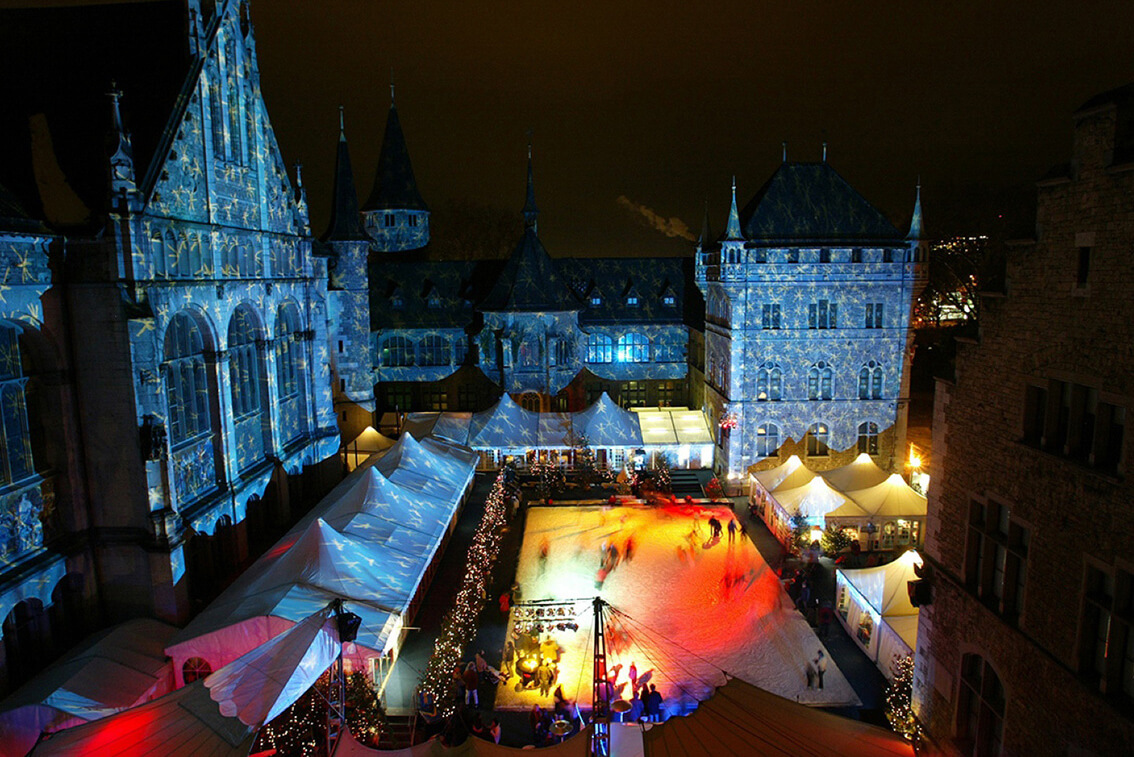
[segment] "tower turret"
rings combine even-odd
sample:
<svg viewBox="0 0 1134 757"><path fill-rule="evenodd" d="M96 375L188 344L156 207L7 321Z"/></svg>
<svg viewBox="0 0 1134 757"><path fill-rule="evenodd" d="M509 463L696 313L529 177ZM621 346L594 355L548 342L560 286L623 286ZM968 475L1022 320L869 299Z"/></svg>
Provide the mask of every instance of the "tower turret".
<svg viewBox="0 0 1134 757"><path fill-rule="evenodd" d="M376 249L383 252L394 252L418 249L429 243L429 209L419 193L394 98L394 86L391 82L391 102L372 191L362 210L366 231L373 240Z"/></svg>

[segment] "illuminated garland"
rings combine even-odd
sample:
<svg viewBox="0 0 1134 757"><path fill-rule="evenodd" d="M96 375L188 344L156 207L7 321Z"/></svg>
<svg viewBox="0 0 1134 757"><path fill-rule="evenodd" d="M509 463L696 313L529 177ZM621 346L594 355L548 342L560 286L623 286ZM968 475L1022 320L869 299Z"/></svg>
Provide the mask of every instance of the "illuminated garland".
<svg viewBox="0 0 1134 757"><path fill-rule="evenodd" d="M920 736L920 726L912 707L912 686L914 671L914 658L908 655L895 660L892 667L894 676L886 691L886 716L893 730L908 740L916 742Z"/></svg>
<svg viewBox="0 0 1134 757"><path fill-rule="evenodd" d="M466 571L452 608L444 619L420 687L420 694L423 699L430 698L437 703L439 713L446 716L456 711L457 702L449 697L449 676L461 659L463 649L474 637L477 629L476 620L486 601L488 583L498 555L506 514L504 498L505 485L503 471L498 476L486 501L485 511L475 533L467 556Z"/></svg>

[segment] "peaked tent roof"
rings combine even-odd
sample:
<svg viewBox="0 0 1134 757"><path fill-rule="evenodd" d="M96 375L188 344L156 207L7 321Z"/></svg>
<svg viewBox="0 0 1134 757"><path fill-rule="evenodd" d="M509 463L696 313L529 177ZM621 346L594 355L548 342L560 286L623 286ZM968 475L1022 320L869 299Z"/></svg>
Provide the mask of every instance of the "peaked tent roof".
<svg viewBox="0 0 1134 757"><path fill-rule="evenodd" d="M782 486L773 491L773 495L775 499L786 512L793 514L797 513L808 518L839 516L863 517L867 514L858 504L830 486L822 477L814 476L807 484L789 489Z"/></svg>
<svg viewBox="0 0 1134 757"><path fill-rule="evenodd" d="M496 404L488 410L473 414L469 434L469 446L473 448L488 449L535 447L539 445L539 414L525 410L517 405L508 394L504 393Z"/></svg>
<svg viewBox="0 0 1134 757"><path fill-rule="evenodd" d="M734 677L718 689L689 715L673 717L643 733L644 757L718 757L722 755L739 755L753 757L914 757L913 747L898 735L888 730L836 715L785 699Z"/></svg>
<svg viewBox="0 0 1134 757"><path fill-rule="evenodd" d="M910 487L900 475L895 473L879 484L867 488L847 491L846 494L854 500L873 517L910 517L925 516L927 512L927 498Z"/></svg>
<svg viewBox="0 0 1134 757"><path fill-rule="evenodd" d="M606 447L638 447L643 445L643 438L640 424L636 414L618 407L604 391L592 405L582 411L573 414L572 421L573 433L576 438L585 436L591 446Z"/></svg>
<svg viewBox="0 0 1134 757"><path fill-rule="evenodd" d="M342 112L340 108L340 133L337 146L331 214L327 229L319 239L324 242L335 241L365 241L369 239L362 225L358 204L348 146L342 121Z"/></svg>
<svg viewBox="0 0 1134 757"><path fill-rule="evenodd" d="M501 272L490 292L478 306L479 310L489 312L546 312L577 311L582 307L571 293L566 283L560 276L557 268L540 241L534 228L529 226L524 231L523 236Z"/></svg>
<svg viewBox="0 0 1134 757"><path fill-rule="evenodd" d="M906 582L918 579L913 566L921 567L923 560L915 550L910 550L886 565L870 568L840 570L847 581L853 585L878 613L885 617L917 615L919 610L910 603Z"/></svg>
<svg viewBox="0 0 1134 757"><path fill-rule="evenodd" d="M126 709L141 701L167 692L172 686L171 669L163 648L177 628L155 619L140 618L131 620L87 638L79 645L0 703L0 733L4 734L4 746L19 754L28 753L45 730L53 731L78 721L92 721Z"/></svg>
<svg viewBox="0 0 1134 757"><path fill-rule="evenodd" d="M876 208L865 199L827 163L784 162L740 212L740 222L745 238L751 240L796 240L901 243L904 235Z"/></svg>
<svg viewBox="0 0 1134 757"><path fill-rule="evenodd" d="M819 474L836 488L844 492L854 489L863 489L874 486L887 480L889 474L878 466L868 454L862 453L849 464L832 470L824 471Z"/></svg>
<svg viewBox="0 0 1134 757"><path fill-rule="evenodd" d="M212 757L244 757L252 748L257 730L297 700L334 661L339 645L334 621L325 607L269 642L251 651L207 677L153 701L102 720L60 732L36 746L35 755L109 755L178 757L185 755Z"/></svg>
<svg viewBox="0 0 1134 757"><path fill-rule="evenodd" d="M440 445L428 448L414 438L412 434L403 433L398 440L374 465L382 474L399 486L443 500L454 501L459 499L475 471L475 463L463 463L455 457L438 454L437 449Z"/></svg>
<svg viewBox="0 0 1134 757"><path fill-rule="evenodd" d="M816 476L802 462L798 456L793 454L783 464L767 470L758 472L754 475L768 492L773 492L780 488L790 489L802 486L810 482Z"/></svg>
<svg viewBox="0 0 1134 757"><path fill-rule="evenodd" d="M397 110L391 101L372 192L361 210L366 211L395 209L429 211L419 192Z"/></svg>

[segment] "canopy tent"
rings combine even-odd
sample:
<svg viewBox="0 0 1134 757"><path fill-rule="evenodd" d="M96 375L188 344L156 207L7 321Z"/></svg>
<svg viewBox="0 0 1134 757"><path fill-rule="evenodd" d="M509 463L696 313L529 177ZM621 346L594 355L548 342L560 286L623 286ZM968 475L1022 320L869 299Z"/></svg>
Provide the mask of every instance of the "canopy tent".
<svg viewBox="0 0 1134 757"><path fill-rule="evenodd" d="M596 401L586 409L572 414L571 419L572 432L575 438L585 437L591 447L640 447L644 444L642 430L636 414L618 407L604 391Z"/></svg>
<svg viewBox="0 0 1134 757"><path fill-rule="evenodd" d="M836 571L836 591L838 616L848 633L888 678L892 676L892 664L895 658L912 654L916 646L918 609L910 603L907 582L918 579L913 567L922 565L922 559L915 550L909 550L892 562L882 566L871 568L840 570Z"/></svg>
<svg viewBox="0 0 1134 757"><path fill-rule="evenodd" d="M375 467L387 478L399 486L421 494L448 501L459 501L475 473L475 465L465 463L446 445L428 439L419 443L411 434L405 433L400 436L397 442L375 463Z"/></svg>
<svg viewBox="0 0 1134 757"><path fill-rule="evenodd" d="M382 653L415 591L425 557L408 557L353 535L339 533L321 519L316 519L291 547L279 554L267 553L263 568L249 580L239 579L174 638L166 652L173 658L175 675L179 683L183 680L183 666L188 659L201 658L215 668L251 651L333 599L346 597L363 622L358 634L358 644L372 651L372 657Z"/></svg>
<svg viewBox="0 0 1134 757"><path fill-rule="evenodd" d="M789 517L799 515L811 521L833 517L844 517L861 518L866 516L866 512L857 504L845 495L831 487L823 477L815 476L807 484L790 489L778 488L773 493L774 499Z"/></svg>
<svg viewBox="0 0 1134 757"><path fill-rule="evenodd" d="M411 434L420 441L432 437L461 445L467 444L472 417L472 413L466 412L417 412L406 415L404 431Z"/></svg>
<svg viewBox="0 0 1134 757"><path fill-rule="evenodd" d="M575 437L573 433L573 414L567 413L550 412L537 414L538 422L538 447L545 449L568 449L575 446Z"/></svg>
<svg viewBox="0 0 1134 757"><path fill-rule="evenodd" d="M539 414L525 410L517 405L508 394L504 393L496 404L488 410L473 414L469 428L468 446L474 449L527 449L539 446Z"/></svg>
<svg viewBox="0 0 1134 757"><path fill-rule="evenodd" d="M913 746L891 731L812 708L777 696L733 677L687 716L673 717L643 733L645 757L743 755L747 757L883 757L887 755L909 757L914 755Z"/></svg>
<svg viewBox="0 0 1134 757"><path fill-rule="evenodd" d="M863 489L848 490L847 495L854 500L875 519L925 517L927 512L927 498L910 487L900 475L892 474L880 483Z"/></svg>
<svg viewBox="0 0 1134 757"><path fill-rule="evenodd" d="M322 609L260 648L255 649L207 677L153 701L100 720L60 732L37 745L33 755L106 755L179 757L185 755L211 757L246 757L252 748L257 730L300 698L333 662L340 648L334 618L328 607Z"/></svg>
<svg viewBox="0 0 1134 757"><path fill-rule="evenodd" d="M214 669L262 644L337 597L352 600L363 622L357 641L367 657L377 657L398 642L398 632L441 545L475 469L474 455L430 440L420 443L405 433L383 458L356 471L229 587L170 642L165 651L173 658L175 680L181 684L185 662L198 657Z"/></svg>
<svg viewBox="0 0 1134 757"><path fill-rule="evenodd" d="M886 480L890 475L876 464L869 454L863 452L848 465L819 473L834 487L845 492L856 489L863 489L874 486Z"/></svg>
<svg viewBox="0 0 1134 757"><path fill-rule="evenodd" d="M0 704L0 755L26 755L44 732L52 732L102 718L168 693L174 687L171 668L163 648L177 628L154 619L135 619L87 638L65 656L19 689Z"/></svg>
<svg viewBox="0 0 1134 757"><path fill-rule="evenodd" d="M793 454L783 463L775 468L755 473L754 477L767 494L773 492L780 488L787 489L793 489L810 483L816 476L802 462L798 456Z"/></svg>

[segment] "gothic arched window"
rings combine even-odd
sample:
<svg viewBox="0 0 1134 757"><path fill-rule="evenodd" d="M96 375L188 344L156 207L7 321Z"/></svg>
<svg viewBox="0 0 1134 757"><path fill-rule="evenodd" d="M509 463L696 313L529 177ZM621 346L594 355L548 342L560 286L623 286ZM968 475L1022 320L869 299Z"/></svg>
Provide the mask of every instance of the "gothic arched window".
<svg viewBox="0 0 1134 757"><path fill-rule="evenodd" d="M756 401L779 401L782 397L782 370L775 363L769 362L764 364L757 370L756 393Z"/></svg>
<svg viewBox="0 0 1134 757"><path fill-rule="evenodd" d="M833 369L824 361L819 361L810 368L808 375L808 400L831 400L833 393Z"/></svg>
<svg viewBox="0 0 1134 757"><path fill-rule="evenodd" d="M0 418L3 448L0 463L0 486L17 482L35 473L25 391L28 378L24 377L23 360L19 338L19 328L10 324L0 322Z"/></svg>
<svg viewBox="0 0 1134 757"><path fill-rule="evenodd" d="M815 423L810 426L808 430L808 456L827 456L829 453L829 427L824 423Z"/></svg>
<svg viewBox="0 0 1134 757"><path fill-rule="evenodd" d="M960 694L957 707L958 735L971 745L971 755L1001 755L1003 739L1003 720L1006 706L1004 689L998 676L989 663L978 654L966 654L962 660Z"/></svg>
<svg viewBox="0 0 1134 757"><path fill-rule="evenodd" d="M613 359L613 339L609 335L598 333L592 333L588 335L587 352L587 362L594 363L610 363Z"/></svg>
<svg viewBox="0 0 1134 757"><path fill-rule="evenodd" d="M382 342L380 364L385 367L406 367L414 365L414 350L413 343L404 336L390 336Z"/></svg>
<svg viewBox="0 0 1134 757"><path fill-rule="evenodd" d="M237 419L258 412L262 409L260 389L261 359L257 343L259 336L259 330L254 313L247 307L242 305L235 310L229 324L228 339L229 369L233 414Z"/></svg>
<svg viewBox="0 0 1134 757"><path fill-rule="evenodd" d="M276 367L278 396L282 399L289 398L298 394L300 389L300 372L302 357L299 329L299 320L295 304L288 303L280 306L277 317Z"/></svg>
<svg viewBox="0 0 1134 757"><path fill-rule="evenodd" d="M632 332L619 336L616 362L644 363L649 361L649 339L644 335Z"/></svg>
<svg viewBox="0 0 1134 757"><path fill-rule="evenodd" d="M858 389L859 399L881 399L883 395L883 370L876 361L871 361L862 367L859 374Z"/></svg>
<svg viewBox="0 0 1134 757"><path fill-rule="evenodd" d="M775 424L769 423L761 424L757 429L757 454L762 457L772 456L776 454L780 446L779 439L779 429Z"/></svg>
<svg viewBox="0 0 1134 757"><path fill-rule="evenodd" d="M175 447L211 430L211 399L207 378L203 335L192 317L184 312L173 317L166 332L164 348L165 364L164 373L168 414L169 438L171 446Z"/></svg>
<svg viewBox="0 0 1134 757"><path fill-rule="evenodd" d="M877 424L873 422L865 422L858 425L858 436L857 447L859 453L866 453L872 455L878 455L878 439L879 429Z"/></svg>

